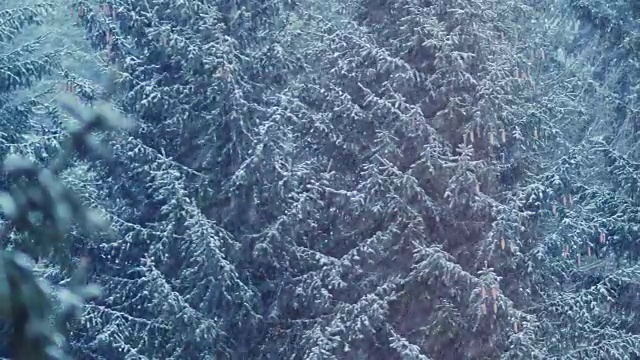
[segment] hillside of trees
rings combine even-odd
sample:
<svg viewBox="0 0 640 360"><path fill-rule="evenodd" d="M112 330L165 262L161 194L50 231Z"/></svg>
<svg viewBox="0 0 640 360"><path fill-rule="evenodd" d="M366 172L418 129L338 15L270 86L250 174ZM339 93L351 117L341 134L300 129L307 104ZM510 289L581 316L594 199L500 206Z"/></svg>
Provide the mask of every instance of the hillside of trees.
<svg viewBox="0 0 640 360"><path fill-rule="evenodd" d="M11 160L18 156L42 170L32 190L6 166L0 184L16 198L32 196L23 218L14 217L13 202L0 198L6 230L0 232L7 255L20 251L34 260L32 273L50 285L37 293L75 291L73 306L60 302L66 325L27 346L63 350L77 360L236 359L458 360L515 359L640 359L640 2L629 0L273 0L269 1L65 0L11 2L0 7L0 156ZM50 359L50 355L17 353L15 341L3 341L0 356L19 359ZM0 328L14 340L26 336L14 312ZM106 120L104 103L134 127L122 129ZM83 282L100 286L100 297L75 285L80 264ZM0 265L0 315L5 315L4 274ZM99 217L109 227L85 231ZM78 223L71 225L65 201L69 202ZM65 196L55 196L48 175ZM62 108L53 100L66 93Z"/></svg>

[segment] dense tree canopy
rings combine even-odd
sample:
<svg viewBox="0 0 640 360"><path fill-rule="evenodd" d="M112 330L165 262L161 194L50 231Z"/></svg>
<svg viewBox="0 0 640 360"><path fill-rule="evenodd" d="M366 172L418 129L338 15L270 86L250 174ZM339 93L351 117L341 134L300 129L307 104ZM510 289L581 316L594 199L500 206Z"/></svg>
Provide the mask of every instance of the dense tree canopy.
<svg viewBox="0 0 640 360"><path fill-rule="evenodd" d="M640 155L638 122L640 7L632 1L570 0L439 0L261 1L73 0L39 4L33 1L0 11L0 113L0 154L20 154L47 166L59 152L65 129L78 125L50 102L56 92L68 92L90 108L103 99L137 124L133 130L95 134L95 139L109 144L110 157L73 158L58 177L84 204L111 221L111 231L96 241L72 226L64 237L72 250L45 250L30 236L13 234L2 243L37 258L42 276L64 285L77 258L91 259L88 277L103 288L103 296L86 304L81 321L71 324L67 350L79 359L637 359L640 355L640 329L637 322ZM4 188L16 181L3 176Z"/></svg>

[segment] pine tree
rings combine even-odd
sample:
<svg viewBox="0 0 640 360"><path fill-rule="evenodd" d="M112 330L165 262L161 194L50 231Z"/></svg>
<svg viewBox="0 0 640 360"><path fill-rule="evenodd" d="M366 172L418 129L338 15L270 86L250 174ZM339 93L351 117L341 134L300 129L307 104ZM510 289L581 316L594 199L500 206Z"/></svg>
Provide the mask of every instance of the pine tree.
<svg viewBox="0 0 640 360"><path fill-rule="evenodd" d="M483 299L482 291L499 285L500 278L483 261L504 262L505 252L479 256L473 250L486 237L491 249L500 249L501 235L488 227L502 211L514 221L495 177L509 156L523 166L528 154L516 152L518 148L533 142L534 125L518 121L510 112L519 99L508 96L524 84L518 59L510 57L509 20L497 22L489 11L464 1L457 4L461 14L446 12L443 4L430 6L409 2L379 3L337 6L343 15L358 20L326 21L325 10L306 5L307 13L301 13L302 28L315 30L301 32L306 56L316 62L315 74L301 77L291 109L299 119L301 153L314 161L317 172L309 171L298 194L291 196L291 211L278 219L270 237L263 237L260 246L265 254L279 254L279 262L287 261L292 273L288 285L283 285L273 309L284 329L273 334L280 342L266 348L283 356L322 357L365 356L441 356L446 348L448 356L491 356L507 346L506 329L512 329L512 323L529 319L503 291ZM494 302L501 315L493 320ZM500 14L511 14L516 10L504 8ZM290 348L292 343L303 343L304 347ZM476 38L474 34L488 34L486 39ZM499 64L497 69L483 64Z"/></svg>
<svg viewBox="0 0 640 360"><path fill-rule="evenodd" d="M284 121L266 121L271 116L285 116L278 109L277 87L282 87L285 75L271 75L294 67L294 63L283 56L277 39L262 30L278 31L279 4L268 5L244 4L263 7L259 17L242 8L229 8L223 4L209 7L200 2L183 3L157 2L154 12L147 12L145 3L123 1L105 4L74 3L73 8L95 48L105 50L104 65L111 65L119 73L112 98L122 110L139 120L140 129L127 137L112 137L112 146L119 159L117 166L107 166L103 173L113 181L100 187L101 191L119 200L106 206L121 240L91 248L91 255L100 260L98 280L113 297L87 311L84 333L77 337L77 351L88 357L130 356L140 358L200 357L204 354L221 357L250 355L265 332L260 311L258 290L252 284L255 278L245 244L240 243L241 236L260 226L255 220L269 217L272 211L265 183L275 184L278 167L286 163L279 152L286 150ZM185 316L183 323L173 327L176 315ZM263 203L258 207L253 204L258 199ZM146 340L150 335L156 340L152 343ZM143 288L145 296L136 296Z"/></svg>
<svg viewBox="0 0 640 360"><path fill-rule="evenodd" d="M607 159L601 155L608 150L618 116L615 101L620 71L601 51L607 45L595 38L587 36L589 25L580 24L564 2L550 2L535 12L537 22L527 28L533 58L539 59L531 71L537 84L545 84L532 93L539 106L535 116L542 120L541 126L545 141L539 175L529 177L517 193L518 202L530 215L525 225L529 230L519 237L529 250L523 267L527 276L520 276L519 285L528 292L522 297L523 307L537 320L529 324L526 343L537 345L539 358L632 358L637 351L637 335L628 321L628 284L635 276L634 265L613 266L613 259L623 257L620 245L615 239L634 235L617 232L619 228L631 229L617 212L628 214L628 208L621 204ZM505 355L511 359L530 355L531 350L521 346L513 348ZM627 310L620 311L621 302L627 302Z"/></svg>

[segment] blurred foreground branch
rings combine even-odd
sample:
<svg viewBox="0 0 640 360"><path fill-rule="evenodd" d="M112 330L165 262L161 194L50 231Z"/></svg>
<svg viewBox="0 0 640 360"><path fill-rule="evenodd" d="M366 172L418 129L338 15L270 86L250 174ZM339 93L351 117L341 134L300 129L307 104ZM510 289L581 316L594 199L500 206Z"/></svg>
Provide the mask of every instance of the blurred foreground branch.
<svg viewBox="0 0 640 360"><path fill-rule="evenodd" d="M88 233L109 228L104 219L93 211L84 207L78 196L63 185L58 176L76 156L86 157L90 154L105 154L104 150L92 134L98 131L106 131L124 128L126 123L105 103L90 108L83 106L70 96L60 98L60 105L72 116L79 121L79 125L70 131L67 140L59 154L49 166L43 167L19 156L9 156L4 163L4 171L13 187L8 191L0 193L0 205L5 221L0 229L0 241L5 241L14 232L23 233L29 241L50 252L65 251L64 237L74 223ZM85 301L100 294L96 285L86 285L87 260L82 260L68 286L60 290L54 290L50 283L34 274L34 261L27 255L19 251L3 249L0 253L0 318L10 324L12 331L10 342L12 358L21 360L70 359L64 350L66 324L74 317L79 316ZM53 310L56 299L62 304L59 311Z"/></svg>

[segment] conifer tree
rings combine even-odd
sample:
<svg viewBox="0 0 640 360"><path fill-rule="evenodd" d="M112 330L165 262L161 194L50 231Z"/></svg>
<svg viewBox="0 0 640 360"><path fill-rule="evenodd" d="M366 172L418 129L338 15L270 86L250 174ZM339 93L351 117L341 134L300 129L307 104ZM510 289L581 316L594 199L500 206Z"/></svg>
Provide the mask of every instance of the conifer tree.
<svg viewBox="0 0 640 360"><path fill-rule="evenodd" d="M526 251L523 266L526 276L518 276L523 308L535 316L525 337L513 337L511 341L520 345L509 350L505 356L518 359L532 352L524 344L538 344L538 358L632 358L639 348L636 331L629 321L629 284L636 277L635 265L618 261L616 266L610 266L631 248L625 238L634 236L625 218L627 214L634 216L618 190L617 177L611 176L610 162L602 154L607 153L617 130L618 114L616 100L623 69L602 53L609 45L590 35L591 24L578 21L567 3L550 2L533 12L536 22L527 27L532 63L532 74L537 86L530 96L536 100L539 109L534 116L540 119L544 141L538 175L530 176L515 194L519 204L529 213L525 231L520 237Z"/></svg>
<svg viewBox="0 0 640 360"><path fill-rule="evenodd" d="M272 213L263 180L274 178L275 167L284 162L280 156L284 127L276 121L262 121L281 114L271 107L279 102L275 88L283 85L285 71L295 66L281 53L277 39L269 32L279 30L278 17L284 6L247 3L245 8L222 4L155 2L155 11L149 12L146 3L123 1L99 4L80 1L72 5L93 46L104 51L103 63L114 68L118 74L112 100L124 111L140 121L140 129L126 137L112 137L111 144L120 161L117 166L105 168L104 174L114 181L100 188L119 200L107 206L121 240L91 250L92 255L100 259L98 280L113 297L86 312L86 335L78 338L78 349L85 356L130 356L140 358L200 357L204 354L220 357L253 355L264 330L258 292L251 281L256 278L240 237L261 224L254 221ZM260 6L260 15L255 17L249 9ZM260 208L253 203L264 196ZM185 321L175 324L176 315Z"/></svg>
<svg viewBox="0 0 640 360"><path fill-rule="evenodd" d="M313 76L301 76L291 111L299 118L301 155L313 158L316 171L308 171L302 187L291 199L290 211L273 223L278 225L259 243L263 254L276 254L293 269L272 310L280 319L282 330L273 332L273 337L282 341L267 345L270 351L279 351L278 355L322 358L350 356L373 357L491 357L507 347L507 331L516 319L528 319L501 287L493 265L508 260L510 247L499 253L502 236L489 225L506 223L497 216L519 217L508 210L508 198L502 198L504 191L496 177L510 158L524 168L528 154L517 150L534 142L534 125L517 118L512 112L519 98L508 95L524 86L520 60L512 55L515 33L508 32L519 9L500 8L501 20L494 19L489 4L455 3L460 12L448 11L449 5L421 5L413 2L337 4L344 20L327 21L326 8L306 6L300 16L303 23L299 42L308 45L303 52L318 65ZM484 240L493 254L475 253Z"/></svg>

